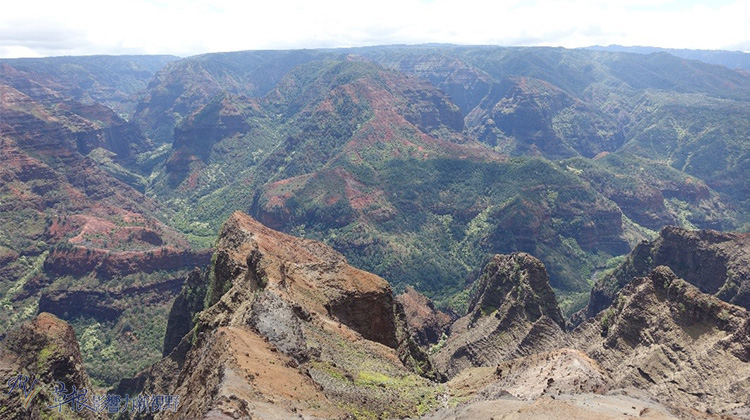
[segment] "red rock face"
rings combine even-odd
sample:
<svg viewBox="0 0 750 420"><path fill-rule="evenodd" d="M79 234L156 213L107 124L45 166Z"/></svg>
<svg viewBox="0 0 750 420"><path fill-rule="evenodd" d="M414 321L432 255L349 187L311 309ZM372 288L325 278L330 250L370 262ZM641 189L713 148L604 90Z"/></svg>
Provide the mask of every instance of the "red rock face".
<svg viewBox="0 0 750 420"><path fill-rule="evenodd" d="M311 312L326 313L358 332L364 337L394 348L398 346L393 298L390 287L382 278L349 266L342 255L319 242L300 239L272 230L246 215L236 211L225 223L217 243L217 259L213 268L215 275L214 292L227 289L225 285L247 282L249 288L271 287L286 291L291 299Z"/></svg>
<svg viewBox="0 0 750 420"><path fill-rule="evenodd" d="M419 344L426 347L435 344L440 340L442 335L447 329L451 321L451 317L447 314L435 308L433 302L426 297L417 292L413 287L407 287L404 293L397 296L397 301L402 307L410 330Z"/></svg>
<svg viewBox="0 0 750 420"><path fill-rule="evenodd" d="M114 328L123 312L136 310L163 311L178 292L187 270L210 263L210 251L192 251L184 236L153 216L162 212L155 202L108 173L86 154L96 148L104 151L114 163L125 164L148 143L135 126L122 120L105 106L62 102L57 107L40 102L7 85L0 85L0 161L0 236L3 240L0 250L0 282L11 282L25 279L21 287L9 297L12 309L1 314L3 326L35 304L60 316L108 321L103 333L127 346L129 338ZM144 346L130 354L137 358L158 357L159 349ZM121 366L137 366L146 362L122 360ZM57 283L61 279L68 282L63 288ZM135 287L127 277L137 278Z"/></svg>
<svg viewBox="0 0 750 420"><path fill-rule="evenodd" d="M269 226L284 229L305 221L337 227L342 227L356 220L379 223L391 220L397 212L383 190L363 181L347 166L366 167L373 164L376 168L393 159L417 159L458 158L489 162L505 161L506 157L478 145L463 134L463 120L459 109L439 90L422 80L380 68L369 63L354 60L340 63L333 69L326 71L310 86L298 86L294 81L298 75L294 72L283 79L276 90L265 99L264 106L292 109L290 121L300 121L294 125L294 132L268 159L263 171L274 171L280 166L288 166L287 172L292 176L264 185L257 209L258 218ZM324 205L328 211L295 214L292 203ZM335 143L324 149L311 138L332 136L329 131L336 126ZM350 71L355 75L345 83L339 83L337 71ZM301 95L297 89L307 89Z"/></svg>
<svg viewBox="0 0 750 420"><path fill-rule="evenodd" d="M88 254L93 258L104 250L157 250L164 246L185 249L187 244L183 237L150 216L158 208L154 202L108 174L83 155L95 147L107 148L125 161L144 144L131 142L134 127L128 126L108 108L98 105L65 104L57 109L39 103L17 90L5 85L0 85L3 101L0 107L0 125L3 135L0 139L0 158L4 163L0 169L1 190L4 194L2 205L3 216L12 218L14 214L32 214L41 221L43 232L15 227L12 236L17 237L18 252L41 240L50 245L60 242L69 242L89 249ZM75 258L80 260L80 251L76 251ZM81 265L90 267L92 262Z"/></svg>
<svg viewBox="0 0 750 420"><path fill-rule="evenodd" d="M117 276L124 276L138 272L149 273L159 270L171 271L188 267L203 266L210 262L211 254L210 250L196 252L169 247L154 248L147 251L135 251L113 252L101 249L95 249L78 246L74 246L70 248L56 248L49 254L44 263L45 270L52 275L63 276L67 275L82 276L92 273L103 280Z"/></svg>
<svg viewBox="0 0 750 420"><path fill-rule="evenodd" d="M378 412L412 412L414 403L401 404L415 395L424 396L421 386L434 386L408 369L419 369L424 374L434 373L426 356L411 341L388 284L384 279L350 266L342 255L320 242L298 238L270 229L243 213L235 212L222 226L212 264L205 274L194 270L172 308L165 347L166 357L142 375L143 381L126 383L150 392L171 393L182 395L185 402L179 416L200 418L217 411L250 417L291 418L290 411L304 415L309 412L327 418L337 418L341 402L354 407L375 407ZM402 393L373 389L371 383L353 380L381 370L408 381L409 389ZM268 399L273 397L272 411L265 411Z"/></svg>

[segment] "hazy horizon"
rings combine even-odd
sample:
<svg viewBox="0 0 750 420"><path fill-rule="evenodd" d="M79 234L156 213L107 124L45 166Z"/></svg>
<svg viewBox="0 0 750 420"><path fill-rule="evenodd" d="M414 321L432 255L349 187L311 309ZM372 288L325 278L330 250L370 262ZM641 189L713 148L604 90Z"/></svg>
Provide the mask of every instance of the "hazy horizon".
<svg viewBox="0 0 750 420"><path fill-rule="evenodd" d="M378 44L347 47L294 48L282 49L251 49L224 51L211 51L203 52L191 55L180 55L164 53L155 53L151 54L147 53L140 54L134 53L113 54L103 53L79 54L55 55L28 57L0 57L0 60L33 59L53 58L76 57L117 56L173 56L181 59L199 55L228 53L248 51L314 50L342 50L360 48L397 47L402 46L409 47L432 46L482 47L519 48L552 48L575 49L605 49L609 48L620 49L656 49L673 50L696 51L720 51L732 53L750 54L750 52L737 50L707 49L677 48L670 48L647 45L621 45L617 44L601 45L592 45L581 47L564 47L525 45L507 45L473 44L435 43L418 43L416 44Z"/></svg>
<svg viewBox="0 0 750 420"><path fill-rule="evenodd" d="M7 4L0 20L0 58L97 55L167 54L183 57L205 53L250 50L339 48L386 45L413 45L429 43L464 45L541 46L573 48L613 45L750 52L750 2L739 0L702 1L698 0L579 0L558 1L550 0L489 2L478 0L389 0L377 3L328 0L312 3L299 0L283 0L258 4L228 0L139 0L120 2L32 0Z"/></svg>

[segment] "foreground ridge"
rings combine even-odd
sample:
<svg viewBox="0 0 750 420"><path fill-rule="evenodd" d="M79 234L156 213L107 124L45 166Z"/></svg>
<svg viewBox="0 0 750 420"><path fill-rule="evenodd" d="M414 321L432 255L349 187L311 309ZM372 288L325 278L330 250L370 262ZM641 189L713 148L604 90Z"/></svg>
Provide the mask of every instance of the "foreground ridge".
<svg viewBox="0 0 750 420"><path fill-rule="evenodd" d="M444 331L446 318L414 290L396 300L386 280L350 266L342 255L320 242L297 238L270 229L249 216L236 212L223 225L210 266L192 271L173 306L164 345L164 358L133 378L121 381L114 395L159 395L180 397L177 409L135 413L135 418L311 418L382 418L473 419L503 415L515 419L573 418L612 419L624 416L655 419L750 418L750 315L746 309L723 301L678 277L670 267L658 266L643 276L636 277L618 291L609 307L568 331L543 263L526 252L493 256L480 273L466 315L457 319ZM0 341L3 372L58 379L81 388L91 388L71 326L44 312ZM4 395L3 407L20 414L19 400ZM43 418L45 406L32 406L31 418ZM40 394L39 403L52 401L50 395ZM410 331L408 323L423 329Z"/></svg>

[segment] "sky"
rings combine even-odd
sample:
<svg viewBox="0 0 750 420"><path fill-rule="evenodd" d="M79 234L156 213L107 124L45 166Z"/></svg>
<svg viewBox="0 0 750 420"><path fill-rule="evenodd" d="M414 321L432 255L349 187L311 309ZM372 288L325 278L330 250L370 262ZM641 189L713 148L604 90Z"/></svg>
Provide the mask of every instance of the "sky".
<svg viewBox="0 0 750 420"><path fill-rule="evenodd" d="M477 45L585 47L595 45L651 46L673 48L736 50L750 52L750 0L496 0L380 0L376 1L302 0L133 0L121 1L99 0L5 0L0 13L0 54L1 58L104 54L171 54L183 57L202 53L239 50L320 48L396 44L442 43Z"/></svg>

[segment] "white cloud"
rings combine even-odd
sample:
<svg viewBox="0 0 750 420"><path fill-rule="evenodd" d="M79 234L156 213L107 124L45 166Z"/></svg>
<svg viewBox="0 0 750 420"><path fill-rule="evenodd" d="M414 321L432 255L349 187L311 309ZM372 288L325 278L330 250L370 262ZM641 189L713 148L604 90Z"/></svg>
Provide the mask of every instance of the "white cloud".
<svg viewBox="0 0 750 420"><path fill-rule="evenodd" d="M694 0L540 0L533 1L435 0L387 0L363 2L332 0L305 1L299 0L241 1L227 0L134 0L119 2L100 0L28 0L6 3L0 19L0 57L78 54L164 53L186 55L215 51L332 47L402 43L406 44L436 42L466 44L543 45L577 47L598 44L647 45L678 48L747 49L750 44L750 2L743 0L704 1Z"/></svg>

